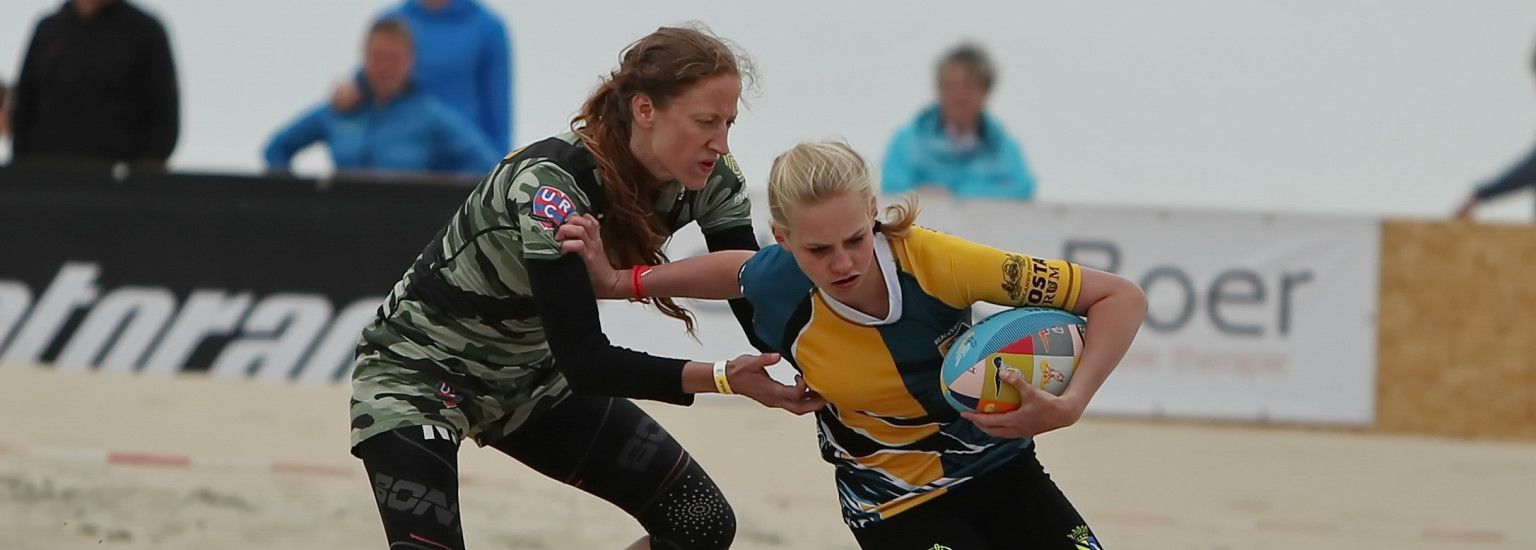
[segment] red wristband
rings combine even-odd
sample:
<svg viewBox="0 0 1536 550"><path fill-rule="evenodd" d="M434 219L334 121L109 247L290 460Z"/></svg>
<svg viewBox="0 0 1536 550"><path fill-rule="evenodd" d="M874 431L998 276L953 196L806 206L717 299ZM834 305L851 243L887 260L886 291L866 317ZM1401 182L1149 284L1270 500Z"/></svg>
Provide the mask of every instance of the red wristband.
<svg viewBox="0 0 1536 550"><path fill-rule="evenodd" d="M635 266L631 270L631 277L632 291L636 300L642 300L647 298L643 288L642 278L652 267L648 265Z"/></svg>

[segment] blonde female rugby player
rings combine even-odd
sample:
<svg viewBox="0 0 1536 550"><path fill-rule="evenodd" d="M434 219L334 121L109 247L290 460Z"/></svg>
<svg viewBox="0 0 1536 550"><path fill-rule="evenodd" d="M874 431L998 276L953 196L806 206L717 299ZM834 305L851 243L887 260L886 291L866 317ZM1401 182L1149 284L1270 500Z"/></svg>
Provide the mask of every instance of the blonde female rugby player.
<svg viewBox="0 0 1536 550"><path fill-rule="evenodd" d="M723 299L744 295L754 308L756 335L781 354L829 404L816 414L823 457L835 466L844 519L863 548L876 549L1100 548L1086 522L1045 472L1035 455L1032 436L1073 424L1131 344L1146 310L1145 295L1124 278L1065 262L1006 252L913 225L918 211L914 198L887 209L887 220L878 220L872 180L866 162L845 143L804 143L775 159L770 175L769 200L776 243L757 252L728 251L630 271L614 271L607 262L595 220L581 217L561 230L563 249L582 254L597 291L603 297L670 296ZM969 307L978 302L1059 308L1087 316L1089 334L1071 385L1060 398L1042 392L1011 371L1006 378L1023 395L1020 409L998 414L957 413L944 400L937 382L946 344L966 328ZM729 392L729 379L718 368L720 391Z"/></svg>

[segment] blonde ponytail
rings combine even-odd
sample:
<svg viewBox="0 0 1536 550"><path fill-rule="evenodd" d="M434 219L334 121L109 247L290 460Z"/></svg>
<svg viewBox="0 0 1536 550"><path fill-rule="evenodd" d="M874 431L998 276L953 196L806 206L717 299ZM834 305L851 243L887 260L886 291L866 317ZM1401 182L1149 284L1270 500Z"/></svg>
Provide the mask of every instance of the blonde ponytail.
<svg viewBox="0 0 1536 550"><path fill-rule="evenodd" d="M880 232L890 238L905 238L914 224L921 209L917 195L913 193L909 193L900 197L897 203L887 205L884 209L885 219L879 223Z"/></svg>

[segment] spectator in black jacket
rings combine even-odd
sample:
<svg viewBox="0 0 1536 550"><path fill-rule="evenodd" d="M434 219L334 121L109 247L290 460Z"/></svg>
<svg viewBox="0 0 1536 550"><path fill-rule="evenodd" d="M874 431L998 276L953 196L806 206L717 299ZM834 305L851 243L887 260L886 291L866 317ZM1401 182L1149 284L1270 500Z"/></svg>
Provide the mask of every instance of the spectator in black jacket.
<svg viewBox="0 0 1536 550"><path fill-rule="evenodd" d="M18 163L36 160L72 162L94 160L162 167L174 149L179 133L179 98L174 64L167 34L158 20L124 0L68 0L58 11L43 18L36 27L15 86L11 123L13 134L13 160Z"/></svg>

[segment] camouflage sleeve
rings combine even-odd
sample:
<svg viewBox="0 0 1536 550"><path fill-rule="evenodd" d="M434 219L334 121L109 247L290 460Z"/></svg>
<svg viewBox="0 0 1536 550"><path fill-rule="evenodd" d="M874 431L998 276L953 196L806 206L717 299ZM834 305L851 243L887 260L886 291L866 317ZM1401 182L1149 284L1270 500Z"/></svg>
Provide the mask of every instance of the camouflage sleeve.
<svg viewBox="0 0 1536 550"><path fill-rule="evenodd" d="M705 188L700 192L695 200L693 211L698 213L695 217L702 233L708 234L733 227L751 224L750 203L745 193L745 179L733 156L727 154L721 156Z"/></svg>
<svg viewBox="0 0 1536 550"><path fill-rule="evenodd" d="M525 259L556 259L561 256L559 244L556 239L556 228L572 217L592 212L591 201L581 190L571 175L553 163L542 162L525 167L519 171L512 181L509 206L516 214Z"/></svg>

